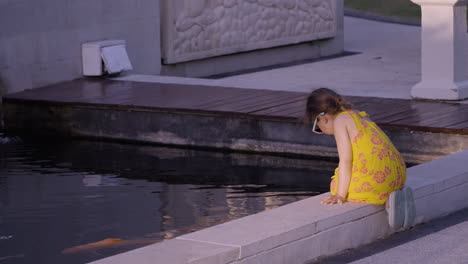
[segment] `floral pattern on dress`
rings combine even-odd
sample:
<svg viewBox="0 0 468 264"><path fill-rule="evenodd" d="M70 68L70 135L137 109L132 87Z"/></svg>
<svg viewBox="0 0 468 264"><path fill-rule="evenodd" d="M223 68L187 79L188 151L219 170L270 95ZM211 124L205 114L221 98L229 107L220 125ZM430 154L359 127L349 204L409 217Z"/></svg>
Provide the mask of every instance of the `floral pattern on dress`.
<svg viewBox="0 0 468 264"><path fill-rule="evenodd" d="M380 195L379 198L381 200L385 200L385 202L388 198L390 194L391 193L384 193Z"/></svg>
<svg viewBox="0 0 468 264"><path fill-rule="evenodd" d="M367 167L363 167L363 168L360 169L362 170L359 170L360 173L364 175L367 175L369 171L368 171Z"/></svg>
<svg viewBox="0 0 468 264"><path fill-rule="evenodd" d="M353 141L356 143L358 143L356 142L364 136L364 132L361 130L359 130Z"/></svg>
<svg viewBox="0 0 468 264"><path fill-rule="evenodd" d="M385 134L374 122L368 121L360 117L368 116L364 113L357 114L353 111L347 111L339 114L347 114L352 117L356 126L358 133L356 137L351 141L353 156L350 184L348 191L348 201L378 204L383 204L388 198L391 192L395 190L400 189L404 186L406 178L406 167L404 159ZM338 178L338 171L336 171L335 176L331 183L331 189L332 193L336 193Z"/></svg>
<svg viewBox="0 0 468 264"><path fill-rule="evenodd" d="M374 174L373 178L377 183L381 183L385 182L386 178L386 176L383 171L378 171Z"/></svg>
<svg viewBox="0 0 468 264"><path fill-rule="evenodd" d="M371 142L376 145L380 145L383 144L383 140L379 134L377 133L375 129L371 129L372 132L371 137Z"/></svg>
<svg viewBox="0 0 468 264"><path fill-rule="evenodd" d="M364 128L368 128L369 125L367 120L363 119L361 119L361 124Z"/></svg>
<svg viewBox="0 0 468 264"><path fill-rule="evenodd" d="M376 147L373 147L372 152L372 154L376 154L379 159L381 160L385 158L390 156L390 152L388 150Z"/></svg>
<svg viewBox="0 0 468 264"><path fill-rule="evenodd" d="M364 192L369 192L373 190L373 186L368 182L365 182L360 185L360 186L355 188L355 190L357 193Z"/></svg>
<svg viewBox="0 0 468 264"><path fill-rule="evenodd" d="M383 171L376 171L373 176L373 180L374 179L376 183L384 183L386 181L387 175L388 177L391 173L391 169L390 168L386 166Z"/></svg>

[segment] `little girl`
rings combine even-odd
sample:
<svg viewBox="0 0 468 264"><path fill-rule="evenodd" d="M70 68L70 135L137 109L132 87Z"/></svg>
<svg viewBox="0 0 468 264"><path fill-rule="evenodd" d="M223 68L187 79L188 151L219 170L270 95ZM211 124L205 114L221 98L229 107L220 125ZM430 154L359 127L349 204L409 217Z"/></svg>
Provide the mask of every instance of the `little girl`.
<svg viewBox="0 0 468 264"><path fill-rule="evenodd" d="M390 226L396 230L410 227L414 221L414 203L411 189L409 187L403 188L406 180L406 170L405 161L386 135L375 123L371 121L366 113L353 110L351 105L335 92L326 88L320 88L310 94L307 101L305 121L312 125L312 133L334 135L338 149L339 163L331 182L331 195L322 200L322 204L341 204L347 201L372 204L386 204Z"/></svg>

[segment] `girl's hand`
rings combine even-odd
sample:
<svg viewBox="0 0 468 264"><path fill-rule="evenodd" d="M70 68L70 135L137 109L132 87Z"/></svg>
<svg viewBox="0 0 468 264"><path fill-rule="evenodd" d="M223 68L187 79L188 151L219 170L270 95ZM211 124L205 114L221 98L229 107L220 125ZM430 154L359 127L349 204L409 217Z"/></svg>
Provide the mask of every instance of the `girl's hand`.
<svg viewBox="0 0 468 264"><path fill-rule="evenodd" d="M321 204L328 204L326 205L332 204L330 205L336 204L340 204L340 205L346 202L346 200L338 196L334 195L326 197L321 201Z"/></svg>

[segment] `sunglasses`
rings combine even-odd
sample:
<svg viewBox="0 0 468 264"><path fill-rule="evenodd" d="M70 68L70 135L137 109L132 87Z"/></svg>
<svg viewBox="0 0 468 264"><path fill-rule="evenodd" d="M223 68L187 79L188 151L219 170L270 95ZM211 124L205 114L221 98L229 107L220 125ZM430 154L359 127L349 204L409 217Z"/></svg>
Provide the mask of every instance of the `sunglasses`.
<svg viewBox="0 0 468 264"><path fill-rule="evenodd" d="M319 117L324 115L326 113L322 112L321 113L317 115L313 124L312 132L316 133L317 134L323 134L323 132L318 126L317 128L318 119Z"/></svg>

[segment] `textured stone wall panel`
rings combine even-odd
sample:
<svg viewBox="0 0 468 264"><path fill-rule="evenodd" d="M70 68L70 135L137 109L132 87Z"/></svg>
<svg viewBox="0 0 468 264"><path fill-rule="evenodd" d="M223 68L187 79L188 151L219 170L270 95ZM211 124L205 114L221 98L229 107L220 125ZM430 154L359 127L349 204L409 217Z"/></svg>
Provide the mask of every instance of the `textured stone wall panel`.
<svg viewBox="0 0 468 264"><path fill-rule="evenodd" d="M335 0L163 0L163 19L162 24L163 40L163 54L164 62L169 64L252 50L279 46L332 37L336 35L336 25Z"/></svg>

